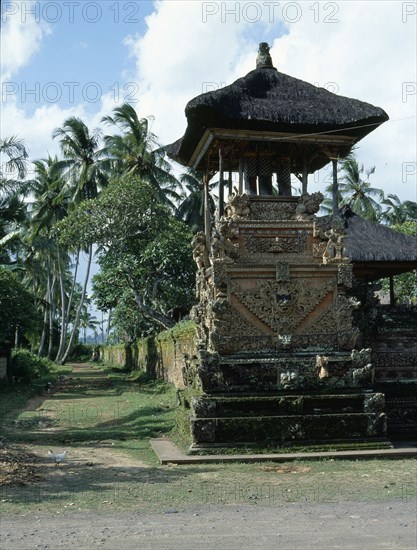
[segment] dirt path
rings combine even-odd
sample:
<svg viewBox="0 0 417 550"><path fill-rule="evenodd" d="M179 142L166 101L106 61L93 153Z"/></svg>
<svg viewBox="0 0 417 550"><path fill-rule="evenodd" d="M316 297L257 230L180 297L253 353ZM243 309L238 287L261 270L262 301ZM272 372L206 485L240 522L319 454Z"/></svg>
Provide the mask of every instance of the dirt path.
<svg viewBox="0 0 417 550"><path fill-rule="evenodd" d="M315 549L326 550L331 548L376 550L389 549L415 550L417 537L416 528L416 504L392 502L356 503L345 503L305 505L292 504L277 508L266 508L254 506L227 506L211 508L196 508L175 513L169 509L164 514L120 513L99 514L90 512L50 516L36 515L17 517L5 517L2 522L2 547L9 550L72 549L81 550L95 548L133 550L141 549L164 550L185 550L206 549L215 550L249 549L276 550Z"/></svg>
<svg viewBox="0 0 417 550"><path fill-rule="evenodd" d="M7 550L113 549L192 550L197 548L227 550L252 548L293 550L338 548L375 550L390 549L416 550L416 523L415 470L411 462L380 474L382 499L366 501L366 492L357 502L353 496L347 500L335 491L325 493L334 501L303 500L303 489L299 500L285 501L282 491L302 489L302 478L289 477L280 484L275 479L276 500L266 492L262 501L250 489L251 480L267 490L270 478L259 478L259 469L254 464L246 476L231 467L152 467L137 459L106 434L107 424L98 439L55 444L52 449L59 452L68 447L68 460L58 467L47 456L54 435L65 430L66 422L46 422L53 412L52 403L80 403L114 393L109 380L100 370L89 365L75 365L71 374L60 381L50 392L30 400L25 410L34 412L34 417L44 424L33 429L42 438L35 443L16 444L17 448L35 456L35 471L42 479L21 488L11 487L1 498L4 509L13 504L1 521L0 548ZM207 482L230 490L228 503L223 505L217 492L207 500L201 498L201 488ZM364 486L371 478L372 470L358 470L355 474ZM233 500L233 491L238 486L247 497L243 501ZM303 469L299 476L319 475L311 472L316 466ZM396 486L396 498L382 496ZM156 421L152 415L146 417L147 426ZM337 486L337 478L322 479ZM379 471L384 465L374 465Z"/></svg>

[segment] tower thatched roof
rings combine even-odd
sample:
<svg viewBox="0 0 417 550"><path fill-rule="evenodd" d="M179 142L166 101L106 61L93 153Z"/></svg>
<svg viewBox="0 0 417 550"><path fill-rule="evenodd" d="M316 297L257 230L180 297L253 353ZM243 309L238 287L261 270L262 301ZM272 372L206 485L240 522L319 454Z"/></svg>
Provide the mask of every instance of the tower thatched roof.
<svg viewBox="0 0 417 550"><path fill-rule="evenodd" d="M167 147L168 154L174 159L182 164L187 165L206 128L215 128L299 134L328 134L350 136L357 142L389 118L383 109L358 100L337 95L327 90L282 73L271 67L261 67L252 71L229 86L197 96L188 103L185 110L188 124L185 134L181 139Z"/></svg>

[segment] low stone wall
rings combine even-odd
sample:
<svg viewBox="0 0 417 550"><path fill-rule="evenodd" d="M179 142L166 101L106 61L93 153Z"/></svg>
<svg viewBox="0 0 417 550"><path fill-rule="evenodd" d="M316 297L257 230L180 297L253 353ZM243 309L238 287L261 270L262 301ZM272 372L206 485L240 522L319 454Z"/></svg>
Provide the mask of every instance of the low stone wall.
<svg viewBox="0 0 417 550"><path fill-rule="evenodd" d="M191 357L196 354L196 341L195 324L190 321L178 324L172 330L161 333L155 338L157 360L156 365L156 377L164 380L172 384L178 388L184 388L183 371L186 364L185 361L186 356Z"/></svg>
<svg viewBox="0 0 417 550"><path fill-rule="evenodd" d="M103 347L100 353L100 359L106 364L123 367L133 370L145 371L149 377L165 380L179 388L184 388L183 369L185 365L185 356L192 356L196 354L195 324L191 321L186 321L177 324L172 330L162 332L155 337L150 337L139 340L131 346L120 345Z"/></svg>
<svg viewBox="0 0 417 550"><path fill-rule="evenodd" d="M112 366L122 366L122 367L126 366L126 347L123 345L116 345L114 346L108 346L100 348L100 360L105 363Z"/></svg>

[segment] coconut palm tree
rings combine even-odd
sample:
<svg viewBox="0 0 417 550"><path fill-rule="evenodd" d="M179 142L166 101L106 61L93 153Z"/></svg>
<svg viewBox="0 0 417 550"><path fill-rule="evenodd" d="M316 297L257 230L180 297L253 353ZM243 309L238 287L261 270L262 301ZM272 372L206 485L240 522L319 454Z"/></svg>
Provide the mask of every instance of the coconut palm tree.
<svg viewBox="0 0 417 550"><path fill-rule="evenodd" d="M393 194L389 194L382 202L383 204L388 206L388 209L382 213L381 218L389 224L391 225L396 224L401 224L407 221L417 220L417 203L412 201L407 201L401 202L397 195Z"/></svg>
<svg viewBox="0 0 417 550"><path fill-rule="evenodd" d="M70 117L64 121L63 126L55 129L52 135L53 138L59 138L61 149L65 160L58 164L65 178L67 187L71 189L74 200L79 201L94 198L96 197L100 188L106 185L107 181L107 175L103 169L104 155L103 150L99 148L101 137L101 132L98 128L91 132L84 122L80 118L74 117Z"/></svg>
<svg viewBox="0 0 417 550"><path fill-rule="evenodd" d="M0 140L0 249L0 263L10 263L10 259L7 250L17 252L16 247L18 247L18 227L25 220L27 213L26 203L24 199L31 185L31 181L23 181L27 174L27 160L28 154L23 141L14 136ZM10 178L9 174L16 174L17 178Z"/></svg>
<svg viewBox="0 0 417 550"><path fill-rule="evenodd" d="M55 129L53 133L53 138L59 138L62 151L65 159L60 166L68 186L72 191L74 202L96 198L100 188L105 186L108 180L104 160L105 152L99 148L101 136L101 132L97 129L91 132L81 118L71 117L64 121L63 126ZM63 354L58 354L57 361L61 363L65 362L69 354L79 325L80 317L87 289L93 253L93 243L89 243L88 252L88 257L82 294L77 310L67 348Z"/></svg>
<svg viewBox="0 0 417 550"><path fill-rule="evenodd" d="M105 150L109 156L108 162L117 173L122 174L136 175L149 182L163 202L174 208L174 202L180 198L175 188L180 184L171 172L171 165L166 161L164 149L159 147L155 135L149 130L149 119L139 119L134 108L127 102L113 110L112 116L103 117L102 123L118 127L122 134L104 136Z"/></svg>
<svg viewBox="0 0 417 550"><path fill-rule="evenodd" d="M182 174L179 179L181 184L188 192L183 193L182 200L177 209L176 213L176 217L184 221L194 233L204 230L204 206L205 202L204 197L203 172L188 169L186 173ZM215 209L214 199L209 194L210 206L210 211L213 213ZM217 182L210 184L209 189L213 189L217 184Z"/></svg>
<svg viewBox="0 0 417 550"><path fill-rule="evenodd" d="M68 314L67 309L67 294L69 265L70 261L68 251L62 249L54 232L55 224L66 217L70 203L70 197L62 192L65 187L61 170L61 164L56 157L50 157L46 159L35 161L35 178L33 186L33 192L34 198L30 206L31 218L31 230L30 235L32 247L43 240L48 244L45 265L47 270L46 279L45 311L49 307L49 341L48 358L52 352L52 338L53 318L56 304L60 301L61 324L61 333L60 342L62 346L65 341ZM39 354L42 353L46 335L42 334ZM55 289L58 295L55 300Z"/></svg>
<svg viewBox="0 0 417 550"><path fill-rule="evenodd" d="M368 180L371 175L375 173L375 167L365 170L364 166L359 164L352 155L343 160L341 166L342 175L339 185L339 190L343 198L342 206L347 205L355 213L363 217L372 221L376 221L380 218L382 211L380 203L375 200L382 201L384 197L383 191L371 186ZM365 179L362 177L365 173Z"/></svg>
<svg viewBox="0 0 417 550"><path fill-rule="evenodd" d="M18 179L22 180L26 177L27 171L27 164L28 153L23 141L16 136L12 136L4 139L0 139L0 158L5 155L8 159L1 164L0 173L2 178L9 173L16 173Z"/></svg>

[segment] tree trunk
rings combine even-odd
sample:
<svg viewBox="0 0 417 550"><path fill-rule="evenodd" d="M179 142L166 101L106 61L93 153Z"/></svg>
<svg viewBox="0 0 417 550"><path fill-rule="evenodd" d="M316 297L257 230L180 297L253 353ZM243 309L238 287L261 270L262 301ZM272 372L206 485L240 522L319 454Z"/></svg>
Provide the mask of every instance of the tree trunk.
<svg viewBox="0 0 417 550"><path fill-rule="evenodd" d="M106 329L105 342L102 343L108 344L110 332L111 326L111 321L112 309L110 309L108 313L107 327Z"/></svg>
<svg viewBox="0 0 417 550"><path fill-rule="evenodd" d="M50 305L50 298L51 276L50 262L50 258L48 255L47 266L47 271L46 275L47 277L47 281L45 297L45 306L43 324L43 328L40 345L38 351L38 356L41 356L43 354L46 340L46 335L48 331L49 323L49 309L48 305Z"/></svg>
<svg viewBox="0 0 417 550"><path fill-rule="evenodd" d="M54 297L54 293L56 278L54 277L51 286L50 291L50 295L49 326L49 335L48 350L47 359L51 359L52 354L53 342L53 324L55 313Z"/></svg>
<svg viewBox="0 0 417 550"><path fill-rule="evenodd" d="M38 356L42 356L45 344L46 339L46 335L48 328L48 311L47 302L49 294L49 276L48 279L47 286L48 284L47 291L45 297L44 315L43 320L43 326L41 338L39 347L38 352Z"/></svg>
<svg viewBox="0 0 417 550"><path fill-rule="evenodd" d="M174 319L158 312L146 306L137 290L134 288L132 288L134 295L135 300L142 314L147 318L156 322L162 326L166 331L173 327L176 323Z"/></svg>
<svg viewBox="0 0 417 550"><path fill-rule="evenodd" d="M61 309L61 331L59 347L55 360L55 362L59 363L64 352L68 326L68 321L72 304L72 301L77 277L79 262L80 250L78 249L77 251L75 268L73 280L71 289L68 301L67 307ZM62 275L61 266L60 268L60 285ZM66 301L61 298L61 299L63 305ZM62 286L61 288L61 297L62 295Z"/></svg>
<svg viewBox="0 0 417 550"><path fill-rule="evenodd" d="M89 247L89 254L88 258L87 269L84 283L83 290L81 297L80 302L77 309L76 316L70 338L68 344L67 348L63 356L59 361L60 364L64 364L67 359L71 349L79 325L80 317L86 294L92 260L93 248L91 244Z"/></svg>

